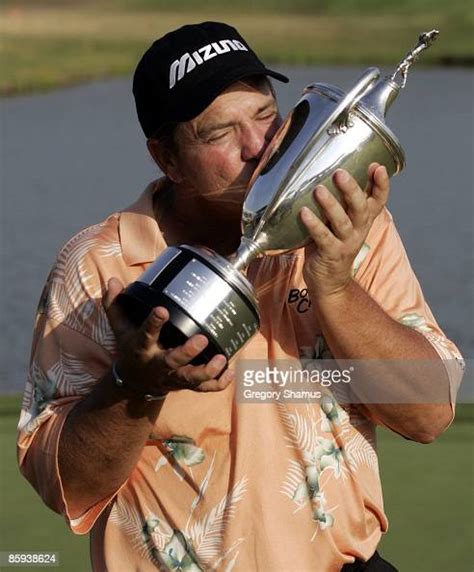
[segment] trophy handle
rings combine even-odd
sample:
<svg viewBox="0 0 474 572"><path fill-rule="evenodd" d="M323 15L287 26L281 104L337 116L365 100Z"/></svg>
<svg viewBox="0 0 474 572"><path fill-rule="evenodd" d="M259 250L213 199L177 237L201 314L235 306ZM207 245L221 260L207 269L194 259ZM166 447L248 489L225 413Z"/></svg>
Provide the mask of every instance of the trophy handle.
<svg viewBox="0 0 474 572"><path fill-rule="evenodd" d="M373 67L367 69L355 85L340 101L324 122L320 125L318 129L311 138L313 141L319 138L325 131L330 135L335 135L346 132L351 125L349 118L351 111L368 90L369 88L373 86L380 76L380 69ZM311 91L311 85L306 90Z"/></svg>

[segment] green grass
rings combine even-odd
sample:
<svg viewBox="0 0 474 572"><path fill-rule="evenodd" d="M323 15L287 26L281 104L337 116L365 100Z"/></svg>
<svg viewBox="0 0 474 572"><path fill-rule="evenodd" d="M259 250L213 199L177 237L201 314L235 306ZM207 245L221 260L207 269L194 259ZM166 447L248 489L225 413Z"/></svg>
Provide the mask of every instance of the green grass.
<svg viewBox="0 0 474 572"><path fill-rule="evenodd" d="M70 532L63 519L44 506L35 492L19 472L16 461L16 428L20 399L16 396L1 396L0 401L0 441L1 463L0 484L1 498L0 551L4 552L31 551L59 553L60 566L51 570L63 570L69 572L84 572L90 570L88 551L88 538L84 536L77 536ZM39 568L15 567L11 570L31 571Z"/></svg>
<svg viewBox="0 0 474 572"><path fill-rule="evenodd" d="M473 494L474 474L474 429L473 406L462 406L454 425L432 445L422 445L406 441L387 431L381 431L379 438L379 457L385 501L385 507L390 523L390 530L381 542L380 552L403 572L468 572L474 569L472 542L474 535L474 498Z"/></svg>
<svg viewBox="0 0 474 572"><path fill-rule="evenodd" d="M126 50L122 53L121 48L123 44L119 41L105 41L90 39L82 42L65 38L24 38L20 41L16 38L5 37L2 43L3 60L2 69L3 76L0 82L0 94L7 95L46 90L60 86L81 83L96 78L126 74L138 60L144 46L139 42L128 42Z"/></svg>
<svg viewBox="0 0 474 572"><path fill-rule="evenodd" d="M390 523L390 530L382 542L380 552L403 572L467 572L473 570L472 541L474 534L473 518L474 512L472 489L474 472L473 465L474 405L459 406L455 424L436 442L428 446L411 443L386 431L379 431L379 453L386 508ZM88 538L76 536L69 532L63 520L43 506L36 494L18 472L15 457L15 435L20 400L18 396L2 396L0 400L1 500L0 551L59 551L60 569L69 572L83 572L89 570Z"/></svg>
<svg viewBox="0 0 474 572"><path fill-rule="evenodd" d="M217 10L230 13L244 10L256 12L283 12L312 14L331 13L351 14L362 11L366 13L374 12L419 11L429 12L435 9L441 10L459 8L466 14L469 6L462 0L319 0L239 0L232 2L224 2L220 0L168 0L99 0L46 0L1 0L0 5L21 6L41 5L50 6L72 6L80 4L100 4L108 9L113 8L138 9L148 10L189 11L198 10L203 8Z"/></svg>
<svg viewBox="0 0 474 572"><path fill-rule="evenodd" d="M472 36L473 26L473 11L464 0L237 0L230 2L215 0L90 0L40 0L4 1L0 3L1 61L0 94L17 94L131 72L139 56L153 39L180 25L210 19L221 19L235 25L268 63L319 64L395 65L415 42L419 33L435 27L439 28L442 34L436 45L423 55L422 64L472 64L474 60Z"/></svg>

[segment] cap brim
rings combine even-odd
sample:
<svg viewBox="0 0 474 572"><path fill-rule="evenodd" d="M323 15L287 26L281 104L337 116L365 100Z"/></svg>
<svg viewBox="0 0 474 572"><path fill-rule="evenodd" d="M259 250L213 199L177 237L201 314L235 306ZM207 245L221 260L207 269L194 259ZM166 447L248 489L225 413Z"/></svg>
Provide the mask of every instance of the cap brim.
<svg viewBox="0 0 474 572"><path fill-rule="evenodd" d="M278 72L265 68L266 75L267 75L282 82L287 83L290 81L288 77Z"/></svg>
<svg viewBox="0 0 474 572"><path fill-rule="evenodd" d="M247 77L262 75L266 75L285 83L289 83L289 78L282 74L264 67L257 67L253 66L243 66L239 68L231 68L227 74L222 74L217 82L216 80L210 90L207 79L204 81L207 83L206 90L195 89L195 93L205 93L205 97L195 98L188 103L190 104L186 110L182 109L176 111L175 120L179 122L188 121L196 117L206 109L218 96L222 92L234 83L242 80Z"/></svg>

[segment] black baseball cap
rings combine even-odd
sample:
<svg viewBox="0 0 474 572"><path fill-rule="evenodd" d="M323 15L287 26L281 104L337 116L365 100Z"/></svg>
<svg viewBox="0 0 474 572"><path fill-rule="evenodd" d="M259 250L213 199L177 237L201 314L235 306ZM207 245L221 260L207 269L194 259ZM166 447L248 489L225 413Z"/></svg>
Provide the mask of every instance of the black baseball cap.
<svg viewBox="0 0 474 572"><path fill-rule="evenodd" d="M266 67L235 28L227 24L216 22L204 22L199 24L187 25L169 33L154 42L142 57L135 71L133 82L133 91L139 120L146 137L152 137L166 124L187 121L199 115L219 94L233 83L251 75L267 75L284 82L289 82L287 77Z"/></svg>

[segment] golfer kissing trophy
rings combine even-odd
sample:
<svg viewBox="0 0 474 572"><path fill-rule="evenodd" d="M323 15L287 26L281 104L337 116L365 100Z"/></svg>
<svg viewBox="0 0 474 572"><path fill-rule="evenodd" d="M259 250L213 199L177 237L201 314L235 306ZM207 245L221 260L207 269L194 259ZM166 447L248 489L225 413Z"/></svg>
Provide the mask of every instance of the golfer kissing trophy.
<svg viewBox="0 0 474 572"><path fill-rule="evenodd" d="M420 35L418 43L405 57L392 75L379 80L380 72L377 68L368 68L348 94L336 87L322 83L309 85L268 146L250 182L243 207L241 243L237 251L227 259L207 248L184 245L168 247L138 280L129 285L119 297L118 302L135 325L141 324L155 306L165 306L171 316L161 330L159 341L164 347L176 347L195 334L204 334L209 340L207 347L193 360L194 364L207 363L215 354L224 354L229 360L257 331L260 324L257 300L252 286L242 272L255 257L279 254L305 246L311 240L298 215L303 205L322 218L313 194L315 187L322 183L339 200L340 196L331 179L335 169L345 168L362 188L366 188L368 167L373 161L385 166L390 177L404 168L404 152L396 137L385 124L385 114L405 85L409 69L419 54L435 40L439 32L433 30Z"/></svg>

